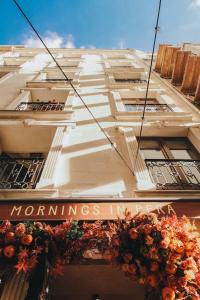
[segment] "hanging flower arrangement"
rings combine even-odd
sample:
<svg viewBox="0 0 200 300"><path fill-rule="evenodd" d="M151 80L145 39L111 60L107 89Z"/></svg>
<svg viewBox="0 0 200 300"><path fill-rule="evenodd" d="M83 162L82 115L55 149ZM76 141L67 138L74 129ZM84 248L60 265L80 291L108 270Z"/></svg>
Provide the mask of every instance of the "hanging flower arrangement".
<svg viewBox="0 0 200 300"><path fill-rule="evenodd" d="M160 221L155 214L139 215L133 218L127 213L125 220L118 220L116 235L112 237L110 250L112 254L112 258L121 268L124 273L134 282L146 285L150 291L157 291L163 300L196 300L200 299L200 236L195 227L185 216L179 219L175 216L162 218Z"/></svg>
<svg viewBox="0 0 200 300"><path fill-rule="evenodd" d="M98 257L105 259L120 267L125 274L135 283L144 284L148 289L150 294L155 292L160 295L160 299L167 300L200 300L200 236L194 225L185 217L179 219L175 216L164 217L159 220L155 214L138 215L133 217L127 212L124 219L119 219L113 222L88 222L80 223L67 221L61 224L53 226L39 222L31 222L12 224L8 221L4 221L0 226L0 268L15 268L16 272L31 272L37 265L40 256L44 254L49 263L51 275L62 275L62 269L65 264L70 262L74 259L86 257L90 259L91 249L98 251Z"/></svg>

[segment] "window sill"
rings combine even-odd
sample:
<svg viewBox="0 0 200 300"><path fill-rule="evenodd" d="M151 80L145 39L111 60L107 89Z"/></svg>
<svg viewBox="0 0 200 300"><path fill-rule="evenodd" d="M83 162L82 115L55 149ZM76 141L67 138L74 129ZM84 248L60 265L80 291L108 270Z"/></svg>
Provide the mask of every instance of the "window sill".
<svg viewBox="0 0 200 300"><path fill-rule="evenodd" d="M162 112L158 111L160 112L145 112L145 119L147 120L154 121L159 119L160 120L170 120L174 121L178 119L179 123L180 121L187 122L191 122L192 120L192 114L190 114L182 112ZM142 112L121 112L119 111L115 113L115 118L120 121L129 121L137 120L141 120Z"/></svg>
<svg viewBox="0 0 200 300"><path fill-rule="evenodd" d="M159 197L172 198L176 197L178 198L177 200L181 198L181 199L186 198L188 199L188 195L190 199L191 198L195 199L195 198L199 199L200 195L200 189L198 190L159 190L154 189L150 190L134 190L136 197L152 198Z"/></svg>

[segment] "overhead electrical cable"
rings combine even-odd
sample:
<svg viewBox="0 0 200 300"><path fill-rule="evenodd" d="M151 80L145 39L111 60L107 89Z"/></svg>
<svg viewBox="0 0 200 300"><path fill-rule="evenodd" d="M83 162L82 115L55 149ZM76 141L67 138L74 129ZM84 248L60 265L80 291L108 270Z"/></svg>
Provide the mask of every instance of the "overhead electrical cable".
<svg viewBox="0 0 200 300"><path fill-rule="evenodd" d="M87 105L81 96L76 88L73 84L71 80L65 73L62 68L59 64L55 57L53 55L40 35L35 27L16 0L13 0L13 1L30 26L37 36L57 66L65 78L66 80L74 91L75 93L84 105L100 129L103 133L106 138L122 160L131 173L134 175L133 171L129 165L127 161L126 161L121 153L114 144L114 143L111 139L107 134L104 129L99 122Z"/></svg>
<svg viewBox="0 0 200 300"><path fill-rule="evenodd" d="M137 147L136 154L135 162L133 170L131 168L128 163L124 158L120 151L115 146L113 142L92 112L87 105L79 93L77 89L73 84L71 80L65 73L52 53L45 43L37 30L22 8L16 0L12 0L19 10L30 26L35 33L38 38L41 42L46 50L53 60L63 75L65 79L69 84L90 114L111 145L123 161L124 163L133 175L134 175L135 167L138 156L142 133L145 113L148 95L150 81L152 70L153 61L155 49L157 34L157 33L159 29L159 21L161 6L162 0L159 0L159 6L157 16L153 46L150 65L146 91L144 107L143 112L141 119L142 119L140 130L139 138Z"/></svg>
<svg viewBox="0 0 200 300"><path fill-rule="evenodd" d="M141 123L140 130L139 134L137 147L135 159L134 163L133 172L135 172L135 169L138 157L141 141L143 129L144 122L146 109L147 102L149 90L150 81L152 72L153 61L154 57L155 49L156 44L157 34L160 28L159 27L159 22L162 0L159 0L159 3L157 15L154 38L150 64L148 76L147 85L145 96L145 98L143 110L141 119Z"/></svg>

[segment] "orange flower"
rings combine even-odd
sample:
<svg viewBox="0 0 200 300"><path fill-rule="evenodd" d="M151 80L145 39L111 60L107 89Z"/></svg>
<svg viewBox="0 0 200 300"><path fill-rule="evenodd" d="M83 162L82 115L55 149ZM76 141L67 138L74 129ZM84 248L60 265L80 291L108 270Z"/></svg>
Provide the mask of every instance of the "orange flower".
<svg viewBox="0 0 200 300"><path fill-rule="evenodd" d="M167 264L165 268L165 269L167 273L172 275L176 273L177 269L177 266L174 264Z"/></svg>
<svg viewBox="0 0 200 300"><path fill-rule="evenodd" d="M147 285L148 283L151 287L156 288L158 284L158 279L156 275L155 274L151 274L147 276Z"/></svg>
<svg viewBox="0 0 200 300"><path fill-rule="evenodd" d="M165 300L174 300L175 298L175 293L174 289L173 289L169 287L165 287L164 289L163 287L162 294L162 299Z"/></svg>
<svg viewBox="0 0 200 300"><path fill-rule="evenodd" d="M135 228L131 228L129 231L129 234L132 240L133 239L134 240L138 238L138 232Z"/></svg>
<svg viewBox="0 0 200 300"><path fill-rule="evenodd" d="M185 245L186 252L187 251L192 251L195 247L195 246L194 242L190 241L191 242L187 242Z"/></svg>
<svg viewBox="0 0 200 300"><path fill-rule="evenodd" d="M28 265L26 260L21 260L23 261L19 261L15 266L15 267L17 270L17 275L20 271L24 271L26 273L28 270Z"/></svg>
<svg viewBox="0 0 200 300"><path fill-rule="evenodd" d="M147 235L145 239L146 244L148 245L152 245L154 241L154 239L149 235Z"/></svg>
<svg viewBox="0 0 200 300"><path fill-rule="evenodd" d="M162 230L161 231L161 235L164 240L166 237L169 237L169 231L165 229L164 229Z"/></svg>
<svg viewBox="0 0 200 300"><path fill-rule="evenodd" d="M6 232L6 242L10 242L14 241L15 236L14 232L10 231L8 232Z"/></svg>
<svg viewBox="0 0 200 300"><path fill-rule="evenodd" d="M26 231L26 228L24 224L22 223L18 223L15 228L15 232L16 236L20 237L24 235Z"/></svg>
<svg viewBox="0 0 200 300"><path fill-rule="evenodd" d="M195 278L197 282L198 286L200 286L200 272L198 272L197 274L196 272Z"/></svg>
<svg viewBox="0 0 200 300"><path fill-rule="evenodd" d="M148 224L145 224L143 227L144 233L148 235L152 232L152 227L153 229L152 225Z"/></svg>
<svg viewBox="0 0 200 300"><path fill-rule="evenodd" d="M167 237L160 242L160 247L164 249L167 249L169 246L170 242L170 238L168 237Z"/></svg>
<svg viewBox="0 0 200 300"><path fill-rule="evenodd" d="M25 235L21 238L21 242L23 245L27 245L27 246L31 244L33 240L33 239L32 235L28 234L26 235Z"/></svg>
<svg viewBox="0 0 200 300"><path fill-rule="evenodd" d="M27 249L24 249L20 251L18 255L18 259L21 260L26 259L28 257L28 253L29 254Z"/></svg>
<svg viewBox="0 0 200 300"><path fill-rule="evenodd" d="M8 247L7 245L4 249L4 251L3 251L5 256L9 258L12 258L13 257L15 253L15 249L14 246L10 245Z"/></svg>

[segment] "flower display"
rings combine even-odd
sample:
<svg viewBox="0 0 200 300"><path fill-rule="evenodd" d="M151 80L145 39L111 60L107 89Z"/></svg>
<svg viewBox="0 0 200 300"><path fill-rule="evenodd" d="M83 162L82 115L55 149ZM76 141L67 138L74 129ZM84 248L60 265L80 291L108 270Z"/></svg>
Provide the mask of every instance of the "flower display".
<svg viewBox="0 0 200 300"><path fill-rule="evenodd" d="M175 215L158 219L156 214L138 215L132 218L128 212L124 220L119 220L116 226L116 234L119 240L117 246L115 240L111 241L110 249L113 255L112 260L121 266L122 271L133 281L137 283L143 284L153 291L157 290L161 296L163 300L188 299L200 299L200 235L193 224L185 217L178 219Z"/></svg>
<svg viewBox="0 0 200 300"><path fill-rule="evenodd" d="M200 300L200 235L194 225L186 217L178 218L174 215L165 217L159 219L156 214L151 213L147 214L132 216L126 212L125 218L110 222L106 221L88 222L82 222L68 221L52 226L48 224L39 222L29 222L12 224L8 221L3 221L0 227L0 267L13 266L17 273L21 272L31 272L37 265L41 255L45 256L48 261L50 268L50 274L55 276L63 274L63 266L75 259L79 258L86 259L104 259L120 267L127 277L135 283L146 285L149 293L159 294L160 299L167 300L182 300L180 299Z"/></svg>

